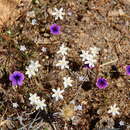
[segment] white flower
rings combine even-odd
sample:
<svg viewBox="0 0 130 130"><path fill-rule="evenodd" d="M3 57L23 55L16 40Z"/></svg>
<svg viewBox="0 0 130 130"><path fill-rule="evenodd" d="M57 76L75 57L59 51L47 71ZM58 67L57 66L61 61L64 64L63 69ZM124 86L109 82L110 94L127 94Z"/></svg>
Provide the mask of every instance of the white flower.
<svg viewBox="0 0 130 130"><path fill-rule="evenodd" d="M57 64L56 65L56 66L60 66L62 70L63 69L68 68L69 69L68 63L70 62L66 61L65 56L63 56L62 60L59 60Z"/></svg>
<svg viewBox="0 0 130 130"><path fill-rule="evenodd" d="M26 70L25 74L28 75L29 78L31 78L31 77L36 75L35 71L31 68L30 67L26 67Z"/></svg>
<svg viewBox="0 0 130 130"><path fill-rule="evenodd" d="M44 52L48 51L47 50L47 48L43 47L42 47L41 51Z"/></svg>
<svg viewBox="0 0 130 130"><path fill-rule="evenodd" d="M112 113L112 116L115 116L117 113L119 115L121 113L118 112L119 108L115 106L117 105L115 103L112 107L111 105L109 112L108 110L108 113Z"/></svg>
<svg viewBox="0 0 130 130"><path fill-rule="evenodd" d="M36 106L36 110L41 109L42 111L45 106L46 108L45 99L41 100L40 101L40 97L36 95L38 94L34 93L36 94L31 94L30 92L30 98L29 96L30 104L31 104Z"/></svg>
<svg viewBox="0 0 130 130"><path fill-rule="evenodd" d="M90 68L91 66L93 68L94 67L97 60L96 59L92 59L92 60L85 61L85 64L88 64Z"/></svg>
<svg viewBox="0 0 130 130"><path fill-rule="evenodd" d="M57 102L59 99L63 99L62 92L63 94L64 90L60 90L60 89L59 87L56 91L56 89L52 89L52 91L55 93L52 95L53 99L54 97Z"/></svg>
<svg viewBox="0 0 130 130"><path fill-rule="evenodd" d="M89 54L86 58L85 64L89 64L89 67L94 67L96 62L97 62L97 60L93 55Z"/></svg>
<svg viewBox="0 0 130 130"><path fill-rule="evenodd" d="M79 81L85 81L86 80L85 76L79 76Z"/></svg>
<svg viewBox="0 0 130 130"><path fill-rule="evenodd" d="M78 111L82 111L82 105L78 105L74 107L75 111L80 110Z"/></svg>
<svg viewBox="0 0 130 130"><path fill-rule="evenodd" d="M92 54L88 54L86 58L87 61L93 61L95 64L97 60L95 58Z"/></svg>
<svg viewBox="0 0 130 130"><path fill-rule="evenodd" d="M35 105L40 99L39 95L38 97L36 93L35 94L31 94L30 92L30 98L29 96L30 104Z"/></svg>
<svg viewBox="0 0 130 130"><path fill-rule="evenodd" d="M38 68L41 67L41 66L38 61L33 61L31 60L29 65L30 66L26 67L26 73L30 79L31 77L36 75L36 72L38 72Z"/></svg>
<svg viewBox="0 0 130 130"><path fill-rule="evenodd" d="M59 53L63 55L63 56L66 55L67 55L68 48L64 46L66 45L63 44L60 46L60 50L56 53L60 54Z"/></svg>
<svg viewBox="0 0 130 130"><path fill-rule="evenodd" d="M42 110L44 110L42 109L46 107L45 100L45 99L41 100L37 100L36 105L36 110L40 109Z"/></svg>
<svg viewBox="0 0 130 130"><path fill-rule="evenodd" d="M98 53L99 55L100 48L94 47L90 47L90 50L93 56L97 56Z"/></svg>
<svg viewBox="0 0 130 130"><path fill-rule="evenodd" d="M54 12L52 12L52 15L55 16L55 20L59 19L58 18L62 20L63 20L63 15L65 15L64 11L63 13L63 8L60 8L59 10L56 8L54 8Z"/></svg>
<svg viewBox="0 0 130 130"><path fill-rule="evenodd" d="M37 20L36 19L32 19L31 25L32 23L32 25L36 25L37 24Z"/></svg>
<svg viewBox="0 0 130 130"><path fill-rule="evenodd" d="M82 61L86 61L89 54L89 52L87 51L82 50L82 54L80 56L82 59Z"/></svg>
<svg viewBox="0 0 130 130"><path fill-rule="evenodd" d="M125 125L125 122L121 120L119 123L120 127L121 126Z"/></svg>
<svg viewBox="0 0 130 130"><path fill-rule="evenodd" d="M81 60L85 62L85 64L89 64L90 65L88 66L93 68L97 62L97 54L99 54L100 48L95 47L91 47L90 50L90 52L82 50L82 54L79 56L83 59Z"/></svg>
<svg viewBox="0 0 130 130"><path fill-rule="evenodd" d="M20 47L20 51L26 51L26 49L25 45L21 45Z"/></svg>
<svg viewBox="0 0 130 130"><path fill-rule="evenodd" d="M31 59L29 67L30 68L35 71L38 72L38 68L42 66L39 64L39 61L32 61Z"/></svg>
<svg viewBox="0 0 130 130"><path fill-rule="evenodd" d="M13 103L13 108L17 108L19 105L17 103Z"/></svg>
<svg viewBox="0 0 130 130"><path fill-rule="evenodd" d="M70 77L64 77L63 80L64 80L63 85L64 83L64 88L67 88L68 86L72 86L73 79L72 81Z"/></svg>

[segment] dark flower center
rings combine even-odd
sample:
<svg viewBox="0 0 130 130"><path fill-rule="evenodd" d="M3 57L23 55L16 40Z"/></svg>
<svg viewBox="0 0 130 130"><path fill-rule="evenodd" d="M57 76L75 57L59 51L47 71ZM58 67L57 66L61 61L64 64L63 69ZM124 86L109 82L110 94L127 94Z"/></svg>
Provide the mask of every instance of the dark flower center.
<svg viewBox="0 0 130 130"><path fill-rule="evenodd" d="M14 77L16 81L20 80L20 76L19 75L15 75Z"/></svg>
<svg viewBox="0 0 130 130"><path fill-rule="evenodd" d="M53 29L54 32L58 32L58 30L57 26L54 26Z"/></svg>
<svg viewBox="0 0 130 130"><path fill-rule="evenodd" d="M89 64L85 64L84 63L83 68L90 68Z"/></svg>
<svg viewBox="0 0 130 130"><path fill-rule="evenodd" d="M106 84L104 80L99 80L99 84L100 86L104 86Z"/></svg>

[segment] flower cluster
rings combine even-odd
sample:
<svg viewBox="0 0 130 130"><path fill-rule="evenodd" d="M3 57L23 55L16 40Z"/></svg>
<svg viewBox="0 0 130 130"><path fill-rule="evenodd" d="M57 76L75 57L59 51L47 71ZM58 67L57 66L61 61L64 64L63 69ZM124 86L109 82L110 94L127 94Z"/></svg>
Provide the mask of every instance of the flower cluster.
<svg viewBox="0 0 130 130"><path fill-rule="evenodd" d="M62 90L61 91L59 87L56 91L56 89L52 89L52 90L54 94L52 95L53 99L54 97L56 101L61 100L59 99L63 99L62 93L64 92L64 89ZM64 88L67 88L68 86L72 86L73 79L72 81L70 77L64 77L63 80L64 80L63 85L64 83Z"/></svg>
<svg viewBox="0 0 130 130"><path fill-rule="evenodd" d="M34 110L40 110L40 114L34 113L35 119L28 128L33 128L33 124L36 125L35 120L41 121L43 118L39 120L39 115L46 116L47 120L52 117L53 118L63 120L58 117L52 115L55 110L56 112L59 108L58 113L61 109L61 116L68 121L64 121L68 127L70 121L73 127L70 126L70 129L79 126L86 124L85 128L89 127L89 117L83 117L85 112L89 112L91 108L96 109L90 103L94 97L97 98L104 97L104 102L101 106L107 107L105 105L109 103L109 100L105 100L104 93L111 93L111 88L102 93L101 91L107 88L109 84L107 79L111 79L113 80L111 83L115 86L119 87L119 91L124 89L119 86L123 85L118 84L118 81L114 85L114 80L110 74L110 78L108 78L110 72L106 73L105 72L109 67L99 69L101 68L96 65L98 61L98 56L101 48L94 47L90 47L88 51L82 49L82 53L80 56L83 62L83 68L91 68L95 67L95 69L81 69L80 65L77 58L77 52L75 53L71 52L68 56L68 52L78 47L68 48L68 44L62 43L55 54L59 56L57 62L55 66L60 68L59 69L64 72L60 72L51 67L51 63L53 64L54 59L53 55L55 46L60 42L56 40L64 40L59 35L62 31L62 26L59 25L59 23L64 23L70 20L63 21L65 22L52 23L50 27L50 31L51 35L54 35L51 39L45 28L40 29L40 33L36 33L33 31L35 34L33 38L29 39L25 45L22 43L27 39L15 39L21 42L19 47L19 51L23 54L28 57L29 53L28 52L29 48L35 47L35 45L29 47L25 46L29 41L30 46L33 40L37 45L36 52L38 53L40 47L42 52L42 53L36 55L39 56L39 61L32 61L34 60L28 61L29 65L26 66L24 71L26 75L26 79L28 78L30 82L39 86L43 85L47 98L42 98L36 93L30 93L28 96L28 101L30 105L30 109L33 105ZM9 75L9 79L13 86L21 86L24 84L25 76L22 72L15 71ZM109 113L113 117L120 115L120 113L120 109L118 105L114 104L110 105L108 109L109 110L105 110L109 117ZM35 25L39 26L41 20L38 12L38 19L35 18L35 12L30 10L27 14L29 22L31 19L31 24L35 26ZM58 19L62 20L65 14L63 8L57 9L56 7L52 13L56 22ZM42 68L39 62L41 60L45 63L43 67L43 71L44 75L41 75L35 79L30 79L38 73L40 67L40 71ZM12 100L16 100L20 98L20 102L24 102L23 97L19 93L13 97ZM41 47L41 42L45 43L45 46L49 47L49 42L54 42L54 48L49 48ZM130 76L130 65L124 67L126 76ZM14 109L18 108L20 110L21 106L16 102L11 102ZM95 81L95 77L97 78L95 84L101 93L98 94L96 88L93 87L93 81ZM126 123L122 121L119 122L121 128L126 128ZM104 115L104 111L101 107L101 111L97 111L97 115ZM111 118L108 118L108 122L114 126L114 120ZM73 29L71 30L64 30L65 34L63 37L70 33ZM101 121L105 128L107 122L103 122L104 118L103 120L101 116ZM109 62L100 66L108 65L114 62ZM22 33L28 34L28 31L25 29ZM67 104L73 97L73 103ZM19 120L22 127L22 116ZM13 33L9 30L7 33L11 35ZM11 45L11 48L17 47L17 45ZM84 35L81 30L81 35L84 39ZM16 68L21 65L17 64L19 65L10 68ZM104 77L98 77L96 76L103 75L104 73ZM3 87L6 85L3 81L2 86ZM88 97L90 101L84 101ZM76 30L73 35L80 31ZM59 78L62 74L61 81L59 81ZM119 83L123 81L122 79L119 79ZM52 98L56 101L54 102L50 100ZM52 92L48 95L52 87ZM95 128L98 128L95 122ZM89 97L94 94L93 98ZM37 27L33 27L33 29L37 29ZM69 41L67 37L65 41ZM101 70L101 74L97 72ZM116 75L116 71L112 73ZM75 84L76 88L72 88ZM127 100L126 96L123 100ZM73 6L73 3L68 3ZM56 75L57 71L60 74ZM66 93L68 88L69 93ZM95 118L92 113L92 118ZM20 62L22 59L20 55ZM74 59L73 63L70 61ZM26 113L24 114L25 118L26 118ZM80 77L76 76L77 75L81 75ZM18 57L20 53L15 57ZM110 59L111 57L105 57ZM62 102L56 102L60 100ZM69 42L71 43L74 39ZM26 81L29 85L31 84ZM69 10L74 10L70 8ZM74 18L76 15L74 13ZM118 75L114 77L119 77ZM7 97L12 97L11 95ZM78 16L79 21L80 17ZM38 91L39 89L34 90ZM30 54L33 56L37 56ZM45 58L43 60L41 58ZM122 118L121 116L118 118ZM29 119L27 123L31 121L29 121ZM120 66L119 64L116 65ZM39 83L37 82L42 81ZM80 104L78 103L83 102Z"/></svg>
<svg viewBox="0 0 130 130"><path fill-rule="evenodd" d="M61 54L63 56L61 60L60 59L56 65L57 66L61 67L61 69L65 69L65 68L69 69L68 63L70 62L66 61L66 59L65 55L67 55L67 51L70 49L68 48L63 44L60 46L59 52L58 50L57 54ZM60 8L59 11L56 7L52 13L51 13L54 17L55 15L55 20L62 19L63 19L63 15L65 15L64 11L63 13L63 8ZM61 27L60 26L56 24L52 24L50 27L50 30L51 34L57 35L61 33L60 32Z"/></svg>
<svg viewBox="0 0 130 130"><path fill-rule="evenodd" d="M93 68L97 62L97 55L99 54L100 48L95 47L91 47L90 49L90 53L89 51L86 51L82 50L82 54L79 56L83 59L81 60L85 62L84 63L89 65L89 67Z"/></svg>
<svg viewBox="0 0 130 130"><path fill-rule="evenodd" d="M90 46L89 51L82 50L82 54L80 54L80 58L81 56L83 63L84 61L84 67L92 68L95 67L96 64L98 60L98 56L99 54L100 48L95 47L91 47ZM53 88L52 90L53 94L50 96L55 99L55 101L63 100L63 94L66 89L66 88L71 87L73 86L73 82L75 82L68 76L64 76L63 78L62 76L63 84L63 89L59 88L59 87L55 89ZM65 60L68 58L66 58L68 54L69 48L63 43L60 47L58 51L57 50L57 55L60 55L60 59L61 58L56 65L58 68L59 66L61 70L65 69L69 69L69 61ZM67 119L68 119L72 118L76 111L82 111L84 106L80 105L71 104L71 105L66 106L63 108L62 115ZM30 93L30 98L29 96L30 104L35 106L36 110L40 109L43 110L47 106L45 102L47 101L44 99L41 100L39 96L35 93L34 94ZM12 83L13 86L22 86L23 82L24 78L25 80L24 74L18 71L16 71L11 74L10 73L9 79ZM31 60L29 65L26 68L26 73L25 73L30 79L32 76L36 76L36 74L41 66L39 63L39 61L35 61ZM99 77L101 78L97 78L96 85L99 89L104 89L108 86L108 82L105 78ZM55 18L55 20L59 20L57 19L63 20L63 16L66 14L63 12L63 8L60 8L59 11L56 7L52 13L52 14ZM54 35L59 35L61 32L61 26L57 24L52 24L50 27L50 33ZM115 103L113 106L110 106L110 109L106 112L113 115L112 116L118 115L120 114L119 109L116 105ZM27 13L27 17L32 18L32 25L33 25L37 24L37 20L33 17L35 17L35 12L33 11L31 11ZM19 48L19 50L23 52L27 50L26 46L25 45L21 45ZM130 76L130 65L127 65L125 69L127 75ZM80 76L79 79L79 81L84 81L86 80L84 76ZM46 51L47 53L47 48L43 47L42 47L41 51L45 53ZM17 109L18 105L17 103L13 103L13 107ZM123 125L123 122L120 122L121 125Z"/></svg>
<svg viewBox="0 0 130 130"><path fill-rule="evenodd" d="M63 44L60 46L59 52L58 50L57 54L61 54L63 56L61 60L60 59L56 65L57 66L61 67L61 69L65 69L65 68L69 69L68 63L69 65L69 63L66 59L65 55L67 55L67 51L70 49Z"/></svg>
<svg viewBox="0 0 130 130"><path fill-rule="evenodd" d="M36 72L38 72L38 68L41 67L41 66L38 61L33 61L31 60L29 65L30 66L26 67L26 73L30 79L31 77L36 75Z"/></svg>
<svg viewBox="0 0 130 130"><path fill-rule="evenodd" d="M61 19L62 20L63 20L63 16L66 14L63 12L63 8L60 8L59 10L56 8L53 9L55 10L51 13L54 17L55 15L55 20ZM51 34L56 35L60 34L61 32L60 33L61 27L60 26L56 24L52 24L50 27L50 30Z"/></svg>
<svg viewBox="0 0 130 130"><path fill-rule="evenodd" d="M62 44L57 52L57 54L61 54L62 58L63 59L59 60L57 64L56 65L56 66L61 68L62 70L65 69L69 69L69 61L67 61L65 56L67 55L69 48L67 47L63 44ZM65 15L64 11L63 13L63 8L59 9L59 11L56 7L54 10L54 12L52 12L52 15L55 16L55 20L62 19L63 19L63 15ZM57 101L60 99L63 99L62 92L63 94L64 90L60 90L60 89L59 87L56 91L56 89L52 89L52 91L55 93L51 96ZM54 24L50 26L50 32L55 35L60 34L60 28L62 27L58 26L60 25ZM63 80L64 80L63 85L64 83L64 88L67 88L68 86L72 86L72 81L70 77L64 77Z"/></svg>
<svg viewBox="0 0 130 130"><path fill-rule="evenodd" d="M45 99L40 100L40 97L36 95L38 94L34 93L36 94L31 94L30 92L30 98L29 96L30 103L31 105L35 105L36 106L36 110L41 109L42 111L44 107L45 108L46 107L45 100Z"/></svg>

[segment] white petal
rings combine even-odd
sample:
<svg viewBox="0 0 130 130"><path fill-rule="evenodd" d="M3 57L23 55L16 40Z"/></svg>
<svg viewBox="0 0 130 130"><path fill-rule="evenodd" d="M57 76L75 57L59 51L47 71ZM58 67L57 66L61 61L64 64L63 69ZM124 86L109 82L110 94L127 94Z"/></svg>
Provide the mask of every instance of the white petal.
<svg viewBox="0 0 130 130"><path fill-rule="evenodd" d="M56 97L55 93L54 95L53 93L52 97Z"/></svg>
<svg viewBox="0 0 130 130"><path fill-rule="evenodd" d="M111 113L113 111L109 110L108 113Z"/></svg>
<svg viewBox="0 0 130 130"><path fill-rule="evenodd" d="M117 111L116 113L119 115L120 113Z"/></svg>
<svg viewBox="0 0 130 130"><path fill-rule="evenodd" d="M56 90L54 89L51 90L54 92L56 92Z"/></svg>
<svg viewBox="0 0 130 130"><path fill-rule="evenodd" d="M62 95L58 96L61 98L59 99L63 99L63 96Z"/></svg>

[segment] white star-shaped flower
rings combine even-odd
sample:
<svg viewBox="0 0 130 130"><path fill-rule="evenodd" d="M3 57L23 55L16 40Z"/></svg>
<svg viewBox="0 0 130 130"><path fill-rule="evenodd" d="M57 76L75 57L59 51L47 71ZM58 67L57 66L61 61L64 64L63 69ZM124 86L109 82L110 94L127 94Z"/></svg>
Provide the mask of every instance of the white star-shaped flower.
<svg viewBox="0 0 130 130"><path fill-rule="evenodd" d="M30 68L35 71L38 72L38 68L42 66L39 64L39 61L32 61L31 59L29 67Z"/></svg>
<svg viewBox="0 0 130 130"><path fill-rule="evenodd" d="M96 59L92 59L84 62L86 63L84 64L88 64L90 68L92 68L96 65L94 64L98 61Z"/></svg>
<svg viewBox="0 0 130 130"><path fill-rule="evenodd" d="M65 56L63 56L62 60L59 60L57 64L56 65L56 66L60 66L62 70L66 68L70 69L69 68L68 63L70 62L66 61Z"/></svg>
<svg viewBox="0 0 130 130"><path fill-rule="evenodd" d="M90 61L94 63L98 62L97 61L95 57L91 54L88 54L86 58L86 61Z"/></svg>
<svg viewBox="0 0 130 130"><path fill-rule="evenodd" d="M41 100L37 100L36 105L36 110L40 109L42 110L44 110L42 109L46 107L45 100L45 99Z"/></svg>
<svg viewBox="0 0 130 130"><path fill-rule="evenodd" d="M117 111L119 111L119 108L115 106L117 105L115 104L112 106L110 106L110 111L109 109L108 113L112 113L112 116L116 116L114 115L119 114L117 115L121 114Z"/></svg>
<svg viewBox="0 0 130 130"><path fill-rule="evenodd" d="M47 50L47 48L43 47L42 47L41 51L44 52L48 51Z"/></svg>
<svg viewBox="0 0 130 130"><path fill-rule="evenodd" d="M13 103L13 108L17 108L19 105L17 103Z"/></svg>
<svg viewBox="0 0 130 130"><path fill-rule="evenodd" d="M52 91L55 93L52 95L53 99L54 97L57 102L59 99L63 99L62 92L63 94L64 90L60 90L60 89L59 87L56 91L56 89L52 89Z"/></svg>
<svg viewBox="0 0 130 130"><path fill-rule="evenodd" d="M42 111L45 106L46 108L45 99L41 100L40 101L40 97L36 95L38 94L34 93L36 94L31 94L30 92L30 98L29 96L30 104L31 104L36 106L36 110L41 109Z"/></svg>
<svg viewBox="0 0 130 130"><path fill-rule="evenodd" d="M119 123L120 126L124 126L125 124L125 122L121 120Z"/></svg>
<svg viewBox="0 0 130 130"><path fill-rule="evenodd" d="M37 24L37 20L36 19L32 19L31 25L32 23L32 25L36 25Z"/></svg>
<svg viewBox="0 0 130 130"><path fill-rule="evenodd" d="M21 45L20 47L20 51L26 51L26 49L25 45Z"/></svg>
<svg viewBox="0 0 130 130"><path fill-rule="evenodd" d="M30 98L29 96L30 104L34 105L38 102L37 101L41 100L40 99L39 95L38 97L36 93L32 94L30 92Z"/></svg>
<svg viewBox="0 0 130 130"><path fill-rule="evenodd" d="M72 81L70 77L64 77L63 80L64 80L63 85L64 83L64 88L67 88L68 86L72 86L73 79Z"/></svg>
<svg viewBox="0 0 130 130"><path fill-rule="evenodd" d="M82 50L82 54L79 56L82 58L82 62L83 61L87 60L87 58L89 54L89 52L87 51Z"/></svg>
<svg viewBox="0 0 130 130"><path fill-rule="evenodd" d="M93 68L94 67L96 62L97 62L97 60L93 55L89 54L86 58L85 64L89 64L90 65L88 66Z"/></svg>
<svg viewBox="0 0 130 130"><path fill-rule="evenodd" d="M65 47L65 45L63 43L60 47L59 51L56 53L60 54L59 53L64 56L65 55L67 55L68 47Z"/></svg>
<svg viewBox="0 0 130 130"><path fill-rule="evenodd" d="M63 16L66 14L63 12L63 8L60 8L59 10L56 8L54 8L54 11L52 13L53 16L55 16L55 20L59 19L58 18L62 20L63 20Z"/></svg>
<svg viewBox="0 0 130 130"><path fill-rule="evenodd" d="M100 48L95 47L91 47L90 50L90 51L91 52L87 51L82 50L82 54L79 56L83 59L81 60L85 62L86 65L87 63L89 66L89 67L93 68L97 62L97 54L99 54Z"/></svg>
<svg viewBox="0 0 130 130"><path fill-rule="evenodd" d="M26 71L25 74L28 75L29 78L31 78L31 77L36 75L36 73L32 68L28 67L26 67Z"/></svg>
<svg viewBox="0 0 130 130"><path fill-rule="evenodd" d="M36 72L38 72L38 68L42 66L39 64L39 61L33 61L31 60L29 65L30 66L26 67L26 73L30 79L31 77L36 75Z"/></svg>
<svg viewBox="0 0 130 130"><path fill-rule="evenodd" d="M82 111L83 107L82 109L82 105L78 105L74 107L75 110L78 111L76 110Z"/></svg>

